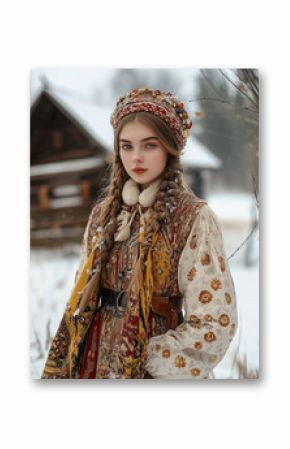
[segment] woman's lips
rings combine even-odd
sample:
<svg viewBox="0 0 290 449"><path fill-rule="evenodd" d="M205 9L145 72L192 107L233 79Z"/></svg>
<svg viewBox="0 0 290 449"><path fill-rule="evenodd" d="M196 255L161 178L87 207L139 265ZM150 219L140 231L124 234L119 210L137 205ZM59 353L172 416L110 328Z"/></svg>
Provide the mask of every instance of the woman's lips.
<svg viewBox="0 0 290 449"><path fill-rule="evenodd" d="M144 173L147 169L137 169L133 170L135 173L140 174Z"/></svg>

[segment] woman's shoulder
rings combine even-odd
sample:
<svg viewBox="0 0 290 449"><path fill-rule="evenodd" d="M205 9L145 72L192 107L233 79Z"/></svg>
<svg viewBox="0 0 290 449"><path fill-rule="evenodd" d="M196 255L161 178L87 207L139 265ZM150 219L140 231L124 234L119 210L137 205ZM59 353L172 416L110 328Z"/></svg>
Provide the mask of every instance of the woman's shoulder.
<svg viewBox="0 0 290 449"><path fill-rule="evenodd" d="M93 206L90 213L89 218L89 222L92 223L96 224L97 223L101 213L102 207L104 206L105 200L106 199L101 199L103 200L98 200Z"/></svg>
<svg viewBox="0 0 290 449"><path fill-rule="evenodd" d="M176 219L182 223L188 222L187 217L193 224L194 222L206 225L213 224L218 227L219 225L219 219L215 211L211 208L206 200L200 198L192 192L184 191L181 195L178 205L174 213ZM196 222L197 217L198 221Z"/></svg>
<svg viewBox="0 0 290 449"><path fill-rule="evenodd" d="M88 220L87 225L87 244L90 251L90 249L93 241L99 229L100 225L101 211L104 204L104 200L100 200L96 203L95 203L91 209Z"/></svg>
<svg viewBox="0 0 290 449"><path fill-rule="evenodd" d="M204 207L208 207L207 201L198 197L195 193L188 191L183 191L180 195L180 197L178 205L176 211L178 214L182 211L186 211L188 212Z"/></svg>

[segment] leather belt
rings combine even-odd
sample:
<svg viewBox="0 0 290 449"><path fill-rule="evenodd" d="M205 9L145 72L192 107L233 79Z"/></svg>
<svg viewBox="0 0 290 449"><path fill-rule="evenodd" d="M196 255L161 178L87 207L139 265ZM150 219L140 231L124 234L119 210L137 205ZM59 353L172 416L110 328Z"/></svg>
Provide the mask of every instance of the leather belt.
<svg viewBox="0 0 290 449"><path fill-rule="evenodd" d="M168 329L175 329L177 325L183 321L182 306L182 295L176 296L170 296L166 297L158 296L153 296L152 301L152 311L158 315L163 317L166 321L166 325ZM127 302L126 292L125 290L118 292L102 287L101 292L101 297L100 301L99 308L105 306L110 306L117 310L117 312L122 313L125 311Z"/></svg>
<svg viewBox="0 0 290 449"><path fill-rule="evenodd" d="M126 291L125 290L118 292L116 292L113 290L102 287L101 292L101 298L99 307L108 306L112 306L118 310L120 312L124 312L126 308L127 301L126 294L125 296Z"/></svg>

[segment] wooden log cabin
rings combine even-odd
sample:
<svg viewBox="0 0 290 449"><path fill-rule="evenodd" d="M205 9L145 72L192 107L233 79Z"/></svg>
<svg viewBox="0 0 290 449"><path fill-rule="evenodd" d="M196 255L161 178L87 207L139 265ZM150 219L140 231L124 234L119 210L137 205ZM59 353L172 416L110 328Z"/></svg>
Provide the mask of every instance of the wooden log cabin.
<svg viewBox="0 0 290 449"><path fill-rule="evenodd" d="M30 142L31 146L31 198L31 247L51 247L73 242L80 243L91 208L108 179L108 163L112 154L109 149L109 145L113 138L113 133L110 129L109 118L109 113L94 106L85 106L69 96L53 93L47 90L43 90L32 103L30 120L31 130ZM89 120L84 121L84 116L96 121L94 128L90 126ZM89 108L84 115L83 107ZM98 124L98 119L100 120L98 133Z"/></svg>
<svg viewBox="0 0 290 449"><path fill-rule="evenodd" d="M109 163L112 159L113 141L113 132L109 120L111 108L98 107L79 100L70 95L53 91L45 87L32 103L31 110L31 247L46 247L57 246L69 243L80 243L90 211L101 190L109 180ZM185 170L186 179L196 194L203 198L207 196L212 176L219 171L222 162L191 135L181 157Z"/></svg>

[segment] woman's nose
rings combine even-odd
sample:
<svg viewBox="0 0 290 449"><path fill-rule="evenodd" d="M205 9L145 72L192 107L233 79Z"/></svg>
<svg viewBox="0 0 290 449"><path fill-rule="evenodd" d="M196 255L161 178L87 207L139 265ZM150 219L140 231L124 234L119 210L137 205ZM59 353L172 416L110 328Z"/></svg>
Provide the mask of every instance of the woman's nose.
<svg viewBox="0 0 290 449"><path fill-rule="evenodd" d="M144 158L141 153L141 151L137 150L136 149L133 153L132 157L133 161L142 161Z"/></svg>

